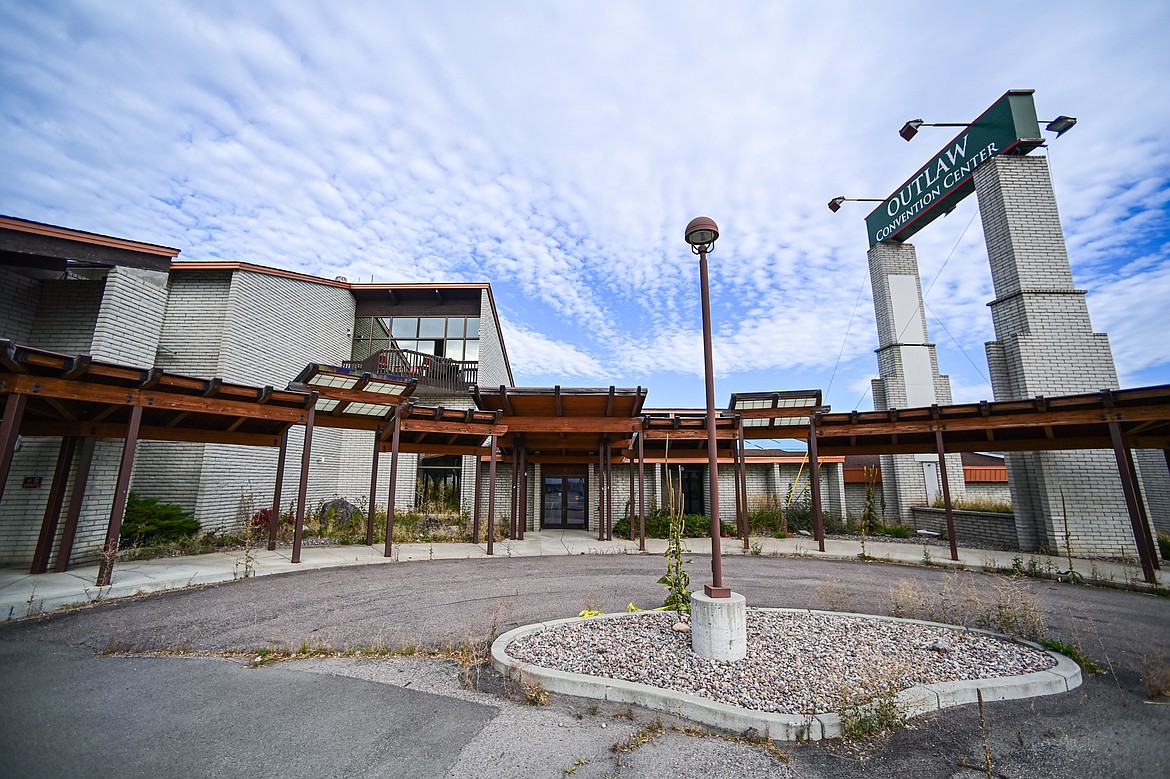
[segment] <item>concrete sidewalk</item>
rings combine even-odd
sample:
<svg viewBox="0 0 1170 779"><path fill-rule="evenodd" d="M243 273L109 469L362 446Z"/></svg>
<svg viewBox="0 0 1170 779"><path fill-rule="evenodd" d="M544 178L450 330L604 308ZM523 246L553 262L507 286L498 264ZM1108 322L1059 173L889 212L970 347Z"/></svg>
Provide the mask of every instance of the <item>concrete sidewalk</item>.
<svg viewBox="0 0 1170 779"><path fill-rule="evenodd" d="M96 587L98 565L78 566L65 573L30 574L20 569L0 569L0 613L5 621L49 612L71 606L198 585L232 581L240 578L340 566L388 564L423 560L462 559L505 560L512 557L627 554L663 555L667 545L665 539L646 539L646 552L640 552L637 542L625 540L599 541L587 531L527 531L523 541L499 541L494 546L494 556L488 558L486 544L454 543L395 544L387 558L383 545L303 546L301 564L291 562L291 546L255 550L250 561L245 550L191 556L116 563L111 586ZM1023 553L959 548L959 561L950 561L948 546L933 544L866 541L866 556L881 562L962 567L975 570L1012 569L1016 564L1029 574L1056 577L1069 569L1068 558ZM777 539L763 537L751 540L747 552L736 538L721 538L721 552L726 555L754 554L829 559L858 559L862 549L859 539L827 539L823 554L812 537ZM1111 585L1144 586L1139 565L1073 558L1073 569L1086 580ZM691 554L710 554L711 542L707 537L687 540ZM1158 584L1165 587L1170 581L1166 571L1158 571Z"/></svg>

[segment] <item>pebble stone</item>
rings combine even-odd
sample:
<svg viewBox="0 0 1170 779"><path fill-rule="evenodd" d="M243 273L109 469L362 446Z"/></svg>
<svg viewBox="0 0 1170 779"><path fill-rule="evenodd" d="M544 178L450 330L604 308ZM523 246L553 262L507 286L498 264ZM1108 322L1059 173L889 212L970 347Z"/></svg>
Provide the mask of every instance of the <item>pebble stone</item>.
<svg viewBox="0 0 1170 779"><path fill-rule="evenodd" d="M837 711L892 684L897 690L924 684L1007 676L1042 671L1056 664L1048 654L1017 643L965 630L825 613L747 610L747 657L733 662L706 659L692 652L690 634L674 631L679 618L675 613L653 613L584 620L529 634L508 644L507 653L515 659L549 669L641 683L759 711L798 714L817 714Z"/></svg>

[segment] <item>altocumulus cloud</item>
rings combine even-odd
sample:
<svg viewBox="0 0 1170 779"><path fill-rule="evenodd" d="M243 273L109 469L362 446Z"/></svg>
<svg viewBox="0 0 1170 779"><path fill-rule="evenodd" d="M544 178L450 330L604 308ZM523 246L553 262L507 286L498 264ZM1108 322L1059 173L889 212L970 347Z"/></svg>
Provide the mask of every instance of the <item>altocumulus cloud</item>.
<svg viewBox="0 0 1170 779"><path fill-rule="evenodd" d="M1170 13L1163 3L1132 3L1124 14L1090 3L1065 4L1057 14L996 1L958 22L953 8L908 2L835 6L764 3L739 5L733 14L698 3L569 2L550 4L123 2L64 1L50 4L11 3L0 6L0 141L7 152L0 207L4 213L182 247L186 259L224 258L379 282L491 281L505 319L509 350L519 380L648 383L653 405L701 404L697 270L680 233L700 212L716 218L724 233L711 260L720 396L732 391L833 385L828 401L848 409L875 370L873 314L865 273L864 207L830 214L823 204L832 196L877 197L891 191L950 135L926 130L910 145L895 130L911 115L944 122L973 116L1008 88L1035 87L1040 112L1077 114L1078 128L1052 144L1054 174L1077 284L1088 288L1096 328L1109 330L1123 375L1170 381L1170 357L1163 340L1170 153L1157 131L1170 117L1162 92L1170 67L1161 52ZM916 237L932 335L960 401L987 397L983 343L993 336L986 304L993 296L975 203L970 201Z"/></svg>

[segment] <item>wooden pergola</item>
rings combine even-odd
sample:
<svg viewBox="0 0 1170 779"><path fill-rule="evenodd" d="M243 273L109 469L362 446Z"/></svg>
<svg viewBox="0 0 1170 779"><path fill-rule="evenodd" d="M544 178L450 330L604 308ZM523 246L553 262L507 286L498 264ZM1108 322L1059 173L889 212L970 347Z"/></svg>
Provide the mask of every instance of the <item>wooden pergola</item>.
<svg viewBox="0 0 1170 779"><path fill-rule="evenodd" d="M1158 559L1131 449L1162 449L1170 468L1170 385L1011 401L999 401L883 411L817 414L811 419L816 449L823 454L868 454L937 453L952 559L958 559L948 481L943 458L946 452L1106 449L1113 451L1145 580L1155 584Z"/></svg>
<svg viewBox="0 0 1170 779"><path fill-rule="evenodd" d="M493 439L490 456L489 495L494 497L495 446L499 446L506 460L512 464L512 491L509 538L524 538L524 519L527 515L527 467L529 463L568 466L596 462L598 469L599 507L598 540L612 539L613 519L612 475L614 463L620 463L641 427L640 415L646 396L645 388L561 388L520 388L500 386L495 388L474 387L472 396L478 408L498 413L506 432L497 440ZM489 505L489 555L492 551L492 509ZM644 490L643 486L640 516L644 517ZM634 460L630 459L632 493ZM639 538L644 549L644 527ZM639 470L644 477L644 471L638 458Z"/></svg>
<svg viewBox="0 0 1170 779"><path fill-rule="evenodd" d="M311 423L315 394L237 384L217 378L205 379L170 373L158 368L135 368L92 359L89 355L72 356L18 345L0 339L0 392L4 410L0 430L0 498L6 483L19 436L61 436L61 444L30 572L45 573L59 525L71 469L76 458L77 472L56 558L55 571L67 570L90 473L97 438L121 438L124 442L97 581L98 586L109 584L128 492L135 451L139 440L180 441L280 447L292 425ZM297 511L303 520L303 506Z"/></svg>
<svg viewBox="0 0 1170 779"><path fill-rule="evenodd" d="M613 539L613 465L630 467L630 507L638 484L639 539L644 550L645 465L706 453L706 416L697 410L646 410L644 388L472 388L476 409L450 409L416 403L414 378L311 363L283 390L170 373L159 368L137 368L0 341L0 497L8 475L19 436L60 436L61 444L31 570L47 571L75 459L77 468L54 570L67 570L97 437L121 438L124 442L97 583L109 584L137 443L140 439L279 447L268 548L275 548L289 430L298 424L305 427L292 558L299 563L313 428L367 430L372 434L370 506L375 505L379 455L391 453L385 555L391 554L398 455L403 452L473 456L489 461L487 551L493 554L496 463L502 460L514 466L509 537L524 538L528 463L581 467L596 462L600 481L599 539ZM717 420L716 440L734 466L738 525L742 538L748 538L744 441L752 439L802 439L807 442L815 537L824 549L818 467L821 456L934 452L941 459L947 451L1037 451L1057 449L1113 449L1145 578L1153 583L1158 563L1130 449L1170 449L1170 385L1067 396L872 412L826 413L819 391L737 393ZM957 554L946 469L940 468L953 559ZM479 543L481 480L477 470L473 537ZM373 544L373 511L367 517L366 544Z"/></svg>

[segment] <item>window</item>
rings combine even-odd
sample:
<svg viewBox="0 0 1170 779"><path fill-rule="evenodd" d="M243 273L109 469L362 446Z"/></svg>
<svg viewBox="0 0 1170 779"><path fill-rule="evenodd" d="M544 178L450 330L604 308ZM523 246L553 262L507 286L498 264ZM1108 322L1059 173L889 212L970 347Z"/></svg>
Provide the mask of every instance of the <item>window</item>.
<svg viewBox="0 0 1170 779"><path fill-rule="evenodd" d="M356 361L364 360L374 353L386 351L392 348L449 358L457 361L478 362L480 317L372 317L355 320L352 359Z"/></svg>

